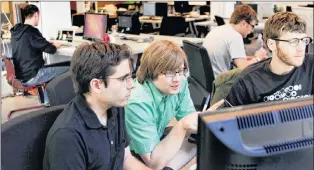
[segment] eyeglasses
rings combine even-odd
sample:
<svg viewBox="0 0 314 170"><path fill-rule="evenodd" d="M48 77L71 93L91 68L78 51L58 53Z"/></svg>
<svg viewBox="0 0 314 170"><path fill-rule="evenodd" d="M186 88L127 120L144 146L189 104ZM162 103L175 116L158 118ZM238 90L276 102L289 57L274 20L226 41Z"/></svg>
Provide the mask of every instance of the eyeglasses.
<svg viewBox="0 0 314 170"><path fill-rule="evenodd" d="M288 42L291 46L295 47L299 45L300 41L301 41L306 45L308 45L311 41L312 40L311 37L306 37L302 38L295 38L288 40L277 39L273 39L273 40L278 41Z"/></svg>
<svg viewBox="0 0 314 170"><path fill-rule="evenodd" d="M172 78L176 76L176 74L179 74L179 76L186 76L187 70L188 69L182 69L184 70L174 71L170 71L162 72L162 74L163 74L167 77Z"/></svg>
<svg viewBox="0 0 314 170"><path fill-rule="evenodd" d="M247 23L248 24L252 27L253 30L255 27L255 25L254 25L249 22L245 20Z"/></svg>
<svg viewBox="0 0 314 170"><path fill-rule="evenodd" d="M131 82L132 80L133 82L133 79L131 75L132 74L128 74L126 75L125 75L121 77L116 78L112 77L106 77L109 79L118 79L116 80L120 81L124 83L128 83L127 84Z"/></svg>

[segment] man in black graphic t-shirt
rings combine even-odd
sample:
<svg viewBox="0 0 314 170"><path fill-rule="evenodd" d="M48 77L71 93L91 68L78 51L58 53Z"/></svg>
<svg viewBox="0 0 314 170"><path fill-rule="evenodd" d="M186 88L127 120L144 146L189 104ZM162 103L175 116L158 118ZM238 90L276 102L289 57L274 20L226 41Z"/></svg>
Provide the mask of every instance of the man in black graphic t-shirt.
<svg viewBox="0 0 314 170"><path fill-rule="evenodd" d="M272 58L263 61L255 64L247 68L240 74L239 79L235 82L226 99L230 104L234 106L265 102L284 100L288 100L305 97L313 95L313 91L312 87L314 67L313 59L313 55L305 55L305 46L310 43L311 39L306 36L306 22L300 18L295 14L291 12L279 12L270 17L267 21L265 25L263 38L265 44L272 54Z"/></svg>

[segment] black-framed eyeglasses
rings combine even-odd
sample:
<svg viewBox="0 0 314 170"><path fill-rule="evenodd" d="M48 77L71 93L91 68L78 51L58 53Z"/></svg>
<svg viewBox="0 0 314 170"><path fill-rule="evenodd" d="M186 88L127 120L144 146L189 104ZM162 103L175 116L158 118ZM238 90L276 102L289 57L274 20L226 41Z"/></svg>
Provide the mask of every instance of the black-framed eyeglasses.
<svg viewBox="0 0 314 170"><path fill-rule="evenodd" d="M248 24L252 27L253 30L255 27L256 26L250 23L250 22L245 20L247 23Z"/></svg>
<svg viewBox="0 0 314 170"><path fill-rule="evenodd" d="M128 84L129 83L132 81L133 81L132 74L130 73L131 74L127 74L123 76L115 78L116 77L107 77L107 79L116 79L117 80Z"/></svg>
<svg viewBox="0 0 314 170"><path fill-rule="evenodd" d="M187 72L187 69L181 69L183 70L175 71L170 71L162 72L162 74L163 74L167 77L172 78L176 76L176 74L179 74L179 76L186 76Z"/></svg>
<svg viewBox="0 0 314 170"><path fill-rule="evenodd" d="M275 38L272 40L279 41L288 42L291 46L295 47L299 45L300 41L301 41L306 45L308 45L312 40L312 38L310 37L306 37L302 38L295 38L288 40L279 39Z"/></svg>

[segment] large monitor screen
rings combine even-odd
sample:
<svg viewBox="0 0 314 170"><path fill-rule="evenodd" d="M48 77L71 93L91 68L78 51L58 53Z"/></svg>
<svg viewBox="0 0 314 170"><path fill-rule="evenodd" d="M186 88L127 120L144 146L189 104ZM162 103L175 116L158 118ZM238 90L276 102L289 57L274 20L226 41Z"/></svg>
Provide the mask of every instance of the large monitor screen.
<svg viewBox="0 0 314 170"><path fill-rule="evenodd" d="M216 111L200 114L198 126L197 161L197 170L292 170L313 170L313 145L314 141L313 136L313 119L314 115L313 96L296 99L263 103L221 109Z"/></svg>
<svg viewBox="0 0 314 170"><path fill-rule="evenodd" d="M90 13L86 13L85 16L84 31L84 35L82 36L86 39L103 39L103 37L107 30L107 25L108 15L104 14L98 14Z"/></svg>

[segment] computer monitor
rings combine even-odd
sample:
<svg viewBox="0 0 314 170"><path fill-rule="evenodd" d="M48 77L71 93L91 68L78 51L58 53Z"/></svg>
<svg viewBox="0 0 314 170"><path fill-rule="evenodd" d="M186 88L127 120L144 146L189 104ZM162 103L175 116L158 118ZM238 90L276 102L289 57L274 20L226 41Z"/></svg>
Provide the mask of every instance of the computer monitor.
<svg viewBox="0 0 314 170"><path fill-rule="evenodd" d="M175 11L182 14L182 13L186 13L192 11L192 8L190 8L189 3L188 1L174 1L174 5Z"/></svg>
<svg viewBox="0 0 314 170"><path fill-rule="evenodd" d="M143 11L144 9L143 14L145 16L155 16L156 14L156 7L155 3L149 2L145 2L147 3L143 3Z"/></svg>
<svg viewBox="0 0 314 170"><path fill-rule="evenodd" d="M157 3L151 2L147 2L143 4L144 9L143 14L145 16L167 16L168 14L168 3Z"/></svg>
<svg viewBox="0 0 314 170"><path fill-rule="evenodd" d="M198 129L197 152L197 170L291 170L295 170L299 169L306 170L313 170L313 114L314 110L313 101L313 96L300 99L282 101L257 104L237 107L227 108L207 113L201 113L199 117Z"/></svg>
<svg viewBox="0 0 314 170"><path fill-rule="evenodd" d="M168 16L168 3L156 3L156 16Z"/></svg>
<svg viewBox="0 0 314 170"><path fill-rule="evenodd" d="M118 14L118 31L120 32L132 34L140 34L140 29L141 25L139 21L139 12L133 11L128 11Z"/></svg>
<svg viewBox="0 0 314 170"><path fill-rule="evenodd" d="M102 40L104 36L107 31L108 14L94 13L85 13L84 25L83 36L84 39L94 40L99 39L97 40Z"/></svg>

